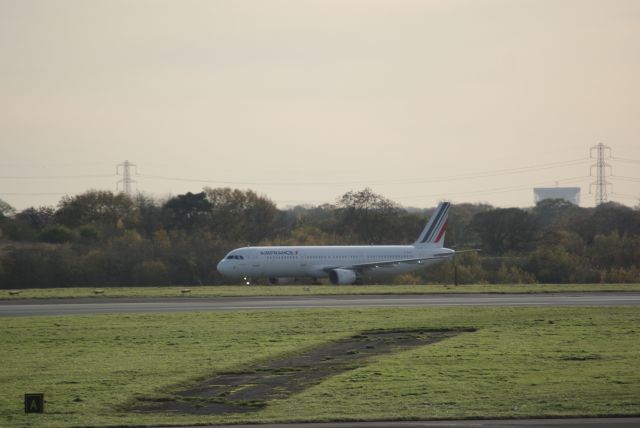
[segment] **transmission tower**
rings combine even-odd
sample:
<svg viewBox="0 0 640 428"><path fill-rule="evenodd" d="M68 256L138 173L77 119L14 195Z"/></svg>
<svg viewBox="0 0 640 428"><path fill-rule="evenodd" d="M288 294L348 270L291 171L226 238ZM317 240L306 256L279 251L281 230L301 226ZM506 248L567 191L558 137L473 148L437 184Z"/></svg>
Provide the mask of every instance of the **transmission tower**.
<svg viewBox="0 0 640 428"><path fill-rule="evenodd" d="M596 186L595 199L596 206L608 201L607 200L607 192L610 187L612 191L612 184L607 181L606 177L612 175L612 169L611 165L605 162L605 159L611 158L611 148L601 143L590 148L590 157L593 158L594 150L596 153L596 164L592 165L590 171L590 175L593 176L593 169L596 168L596 181L591 183L589 193L591 193L592 186Z"/></svg>
<svg viewBox="0 0 640 428"><path fill-rule="evenodd" d="M137 183L136 181L131 178L131 168L135 168L135 174L137 174L137 166L127 160L126 160L121 164L117 165L116 175L121 175L120 172L122 168L122 179L117 182L117 191L121 191L130 196L131 196L132 192L131 185ZM120 188L122 183L122 191Z"/></svg>

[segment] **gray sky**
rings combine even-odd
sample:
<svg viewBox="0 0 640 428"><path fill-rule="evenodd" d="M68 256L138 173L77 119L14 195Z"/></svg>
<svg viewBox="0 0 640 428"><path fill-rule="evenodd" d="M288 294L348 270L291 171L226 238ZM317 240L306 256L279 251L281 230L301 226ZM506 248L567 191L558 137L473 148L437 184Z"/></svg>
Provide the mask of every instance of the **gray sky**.
<svg viewBox="0 0 640 428"><path fill-rule="evenodd" d="M138 165L138 190L160 197L219 186L252 188L280 205L332 202L346 191L368 187L405 206L433 206L442 198L458 202L486 202L499 206L532 206L532 186L582 186L583 206L594 205L589 193L589 148L601 141L613 148L614 193L609 199L637 206L640 189L640 1L488 0L397 1L354 0L158 1L59 1L0 0L0 197L20 210L32 205L55 205L62 194L76 194L91 188L116 190L116 165L127 159Z"/></svg>

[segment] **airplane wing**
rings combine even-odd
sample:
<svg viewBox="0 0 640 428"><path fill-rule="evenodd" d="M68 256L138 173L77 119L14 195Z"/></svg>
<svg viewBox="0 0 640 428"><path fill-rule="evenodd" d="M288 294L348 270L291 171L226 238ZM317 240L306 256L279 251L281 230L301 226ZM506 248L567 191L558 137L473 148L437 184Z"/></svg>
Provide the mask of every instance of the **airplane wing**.
<svg viewBox="0 0 640 428"><path fill-rule="evenodd" d="M350 266L354 269L369 269L387 267L396 266L400 264L420 264L428 260L441 259L453 256L454 253L440 253L427 257L408 259L389 260L357 264Z"/></svg>
<svg viewBox="0 0 640 428"><path fill-rule="evenodd" d="M322 269L328 272L335 269L365 270L397 266L401 264L420 264L428 260L449 258L456 253L439 253L428 257L405 259L389 260L379 261L349 265L345 265L329 267Z"/></svg>

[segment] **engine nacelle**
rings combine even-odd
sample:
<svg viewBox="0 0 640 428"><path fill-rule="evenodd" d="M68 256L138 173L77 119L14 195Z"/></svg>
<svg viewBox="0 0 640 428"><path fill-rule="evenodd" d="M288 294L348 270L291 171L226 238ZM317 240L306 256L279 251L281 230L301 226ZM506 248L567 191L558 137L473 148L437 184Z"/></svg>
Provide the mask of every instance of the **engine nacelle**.
<svg viewBox="0 0 640 428"><path fill-rule="evenodd" d="M269 277L269 283L272 285L279 285L290 284L294 283L295 279L296 278L290 277Z"/></svg>
<svg viewBox="0 0 640 428"><path fill-rule="evenodd" d="M357 274L353 270L345 269L335 269L329 272L329 278L332 284L337 285L343 285L352 284L356 282L357 278Z"/></svg>

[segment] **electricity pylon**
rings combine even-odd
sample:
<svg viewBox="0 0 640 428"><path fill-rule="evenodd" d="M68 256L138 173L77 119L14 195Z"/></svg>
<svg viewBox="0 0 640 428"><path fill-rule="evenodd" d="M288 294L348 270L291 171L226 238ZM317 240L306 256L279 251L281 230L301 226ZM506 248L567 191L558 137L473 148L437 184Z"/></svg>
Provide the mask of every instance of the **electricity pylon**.
<svg viewBox="0 0 640 428"><path fill-rule="evenodd" d="M592 186L596 186L595 199L596 206L608 201L607 200L608 196L607 194L608 188L612 188L612 184L607 181L606 177L612 175L612 169L611 165L605 162L605 159L611 158L611 148L601 143L590 148L590 157L593 158L593 152L596 151L596 164L592 165L590 169L590 175L593 176L593 169L596 168L596 181L591 183L590 184L589 193L591 193Z"/></svg>
<svg viewBox="0 0 640 428"><path fill-rule="evenodd" d="M117 191L121 191L130 197L132 194L132 184L136 184L137 182L131 178L131 168L133 167L135 170L135 174L137 174L137 165L130 163L127 159L121 164L117 165L116 175L120 175L120 170L122 167L122 174L123 178L117 182ZM120 190L120 184L122 184L122 190Z"/></svg>

